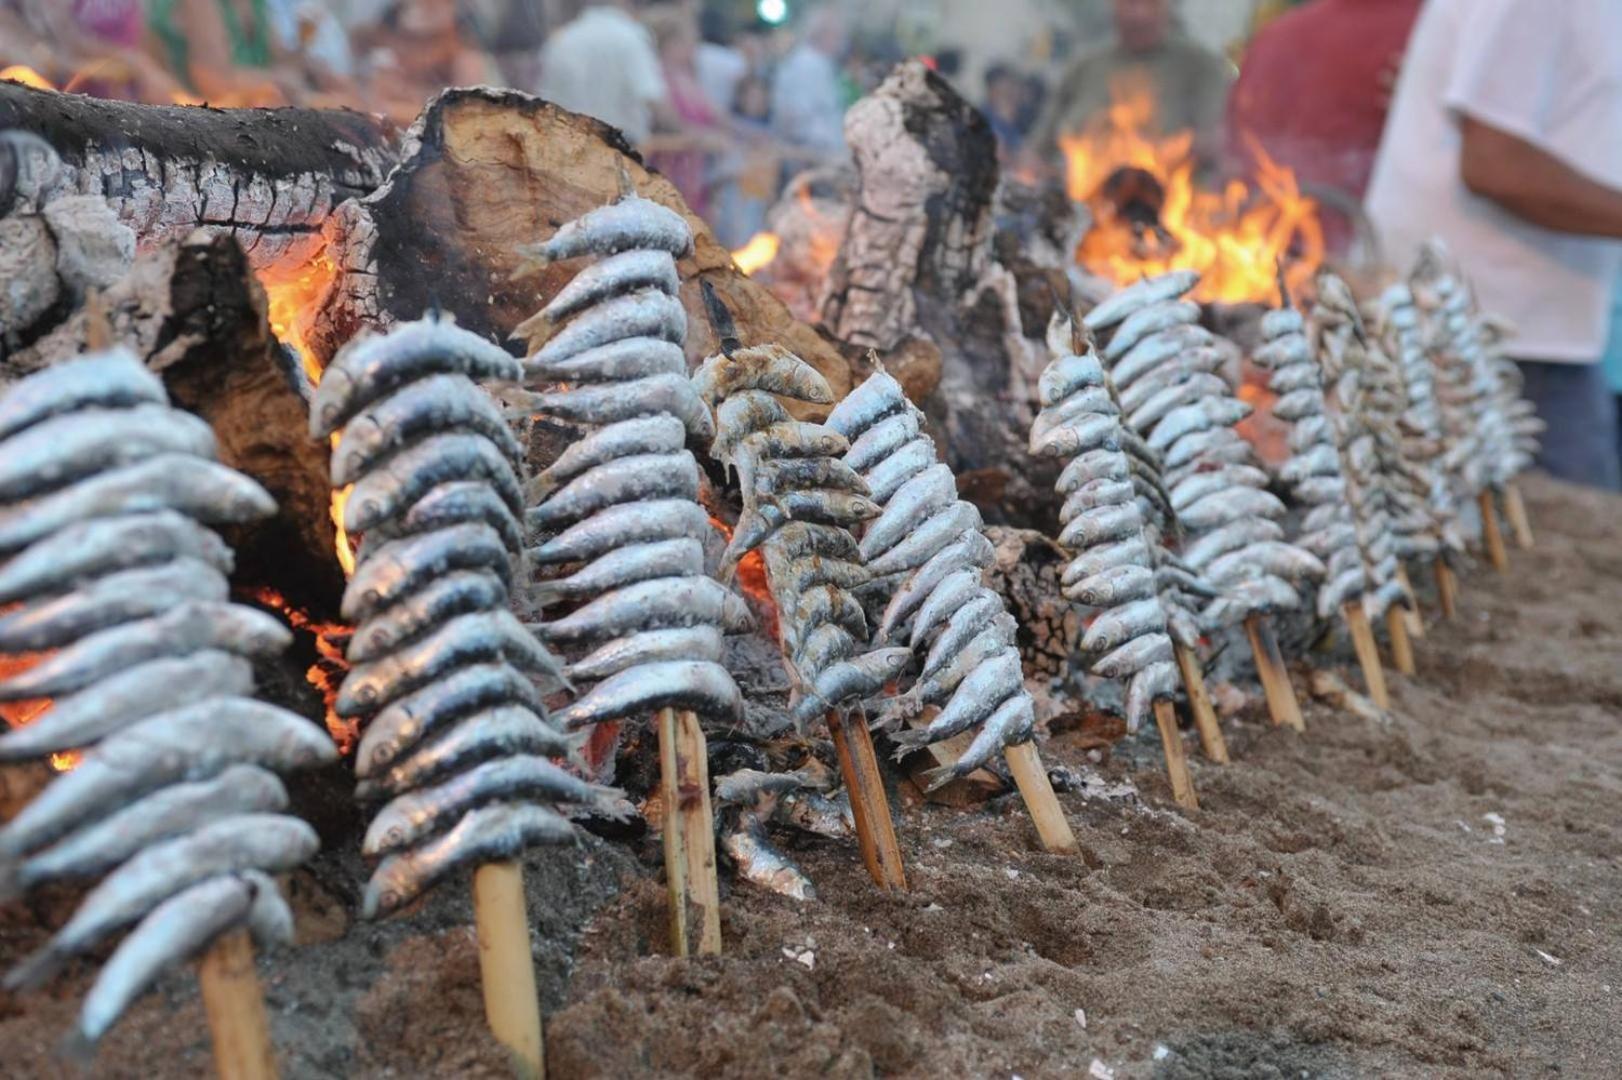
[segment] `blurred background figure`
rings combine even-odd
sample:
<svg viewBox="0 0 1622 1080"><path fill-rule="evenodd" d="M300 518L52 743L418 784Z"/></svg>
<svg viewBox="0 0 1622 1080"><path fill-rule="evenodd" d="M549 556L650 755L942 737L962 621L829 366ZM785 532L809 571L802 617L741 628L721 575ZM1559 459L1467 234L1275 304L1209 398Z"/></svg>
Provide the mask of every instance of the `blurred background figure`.
<svg viewBox="0 0 1622 1080"><path fill-rule="evenodd" d="M665 77L652 34L631 15L629 2L587 3L575 17L552 34L541 51L538 95L566 108L592 116L619 129L635 145L645 144L657 122L668 131L679 126L669 100Z"/></svg>
<svg viewBox="0 0 1622 1080"><path fill-rule="evenodd" d="M1244 50L1243 61L1227 106L1227 153L1230 165L1247 174L1256 169L1255 143L1275 162L1288 167L1327 211L1322 218L1329 250L1344 253L1354 233L1353 221L1368 185L1401 59L1422 0L1311 0L1261 26Z"/></svg>
<svg viewBox="0 0 1622 1080"><path fill-rule="evenodd" d="M400 124L409 124L421 110L426 97L448 86L480 85L499 81L499 74L489 56L463 35L456 0L397 0L385 9L378 23L356 29L354 36L366 55L370 79L364 98L367 108L380 111Z"/></svg>
<svg viewBox="0 0 1622 1080"><path fill-rule="evenodd" d="M1512 321L1518 332L1509 345L1526 376L1526 392L1549 425L1539 463L1556 477L1622 490L1622 467L1617 460L1617 418L1599 361L1606 341L1622 235L1622 7L1613 0L1428 0L1414 30L1369 189L1367 205L1391 264L1406 268L1425 239L1437 233L1447 241L1470 276L1483 307Z"/></svg>
<svg viewBox="0 0 1622 1080"><path fill-rule="evenodd" d="M540 68L540 50L546 39L548 24L547 0L461 0L462 18L479 47L490 55L505 85L532 92L538 84Z"/></svg>
<svg viewBox="0 0 1622 1080"><path fill-rule="evenodd" d="M1147 89L1155 105L1150 129L1161 135L1191 129L1197 158L1206 163L1217 161L1221 138L1224 107L1234 68L1226 58L1190 40L1175 27L1170 0L1113 0L1114 42L1083 54L1072 64L1055 87L1046 110L1029 137L1032 152L1049 161L1057 155L1059 136L1081 134L1105 112L1124 86Z"/></svg>
<svg viewBox="0 0 1622 1080"><path fill-rule="evenodd" d="M999 158L1005 163L1010 162L1022 147L1025 135L1024 123L1028 123L1029 82L1014 68L1005 64L995 64L988 69L985 78L985 94L983 111L991 128L997 139Z"/></svg>
<svg viewBox="0 0 1622 1080"><path fill-rule="evenodd" d="M720 109L707 97L698 77L695 60L699 43L698 23L691 9L681 4L659 4L644 13L644 22L652 33L666 88L666 98L671 116L662 125L663 131L648 138L649 163L668 177L693 211L703 217L710 214L708 152L724 153L731 147L722 134Z"/></svg>
<svg viewBox="0 0 1622 1080"><path fill-rule="evenodd" d="M732 103L731 125L739 140L738 145L718 160L713 187L712 223L721 242L729 248L740 248L750 237L766 228L766 214L778 195L781 158L770 127L770 89L764 77L749 73L736 83Z"/></svg>
<svg viewBox="0 0 1622 1080"><path fill-rule="evenodd" d="M841 62L850 45L844 16L832 5L813 8L805 18L799 41L778 66L772 81L771 108L773 130L781 140L797 150L802 165L830 164L845 155L843 117L846 103L841 80Z"/></svg>

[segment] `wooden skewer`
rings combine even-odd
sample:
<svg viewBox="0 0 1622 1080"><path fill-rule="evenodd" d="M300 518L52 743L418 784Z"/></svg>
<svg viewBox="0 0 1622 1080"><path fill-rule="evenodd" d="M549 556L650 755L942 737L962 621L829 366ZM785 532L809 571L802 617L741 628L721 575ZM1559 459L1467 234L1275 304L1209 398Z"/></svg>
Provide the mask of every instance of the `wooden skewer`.
<svg viewBox="0 0 1622 1080"><path fill-rule="evenodd" d="M1287 725L1298 731L1305 731L1304 720L1275 636L1269 623L1259 614L1253 613L1245 618L1245 627L1274 726Z"/></svg>
<svg viewBox="0 0 1622 1080"><path fill-rule="evenodd" d="M1424 621L1417 597L1405 564L1398 563L1397 577L1409 603L1403 612L1408 635L1414 639L1423 639L1425 635Z"/></svg>
<svg viewBox="0 0 1622 1080"><path fill-rule="evenodd" d="M473 885L475 917L484 1003L491 1032L510 1054L515 1076L523 1080L542 1080L545 1074L542 1026L533 963L521 863L504 861L484 864L475 871Z"/></svg>
<svg viewBox="0 0 1622 1080"><path fill-rule="evenodd" d="M1387 627L1391 641L1391 648L1393 663L1397 670L1403 674L1411 676L1416 674L1415 660L1408 632L1406 617L1408 613L1401 605L1393 604L1386 612Z"/></svg>
<svg viewBox="0 0 1622 1080"><path fill-rule="evenodd" d="M850 797L862 857L875 883L885 890L904 890L908 888L901 854L887 797L865 718L859 714L852 720L836 709L826 716L839 758L841 769Z"/></svg>
<svg viewBox="0 0 1622 1080"><path fill-rule="evenodd" d="M202 957L197 970L209 1029L217 1074L220 1080L275 1080L277 1075L263 995L254 965L253 947L246 930L235 930L219 938Z"/></svg>
<svg viewBox="0 0 1622 1080"><path fill-rule="evenodd" d="M687 850L680 839L683 820L678 808L681 802L678 728L675 709L660 709L657 716L661 771L661 799L664 811L663 830L663 845L666 869L670 935L672 950L676 956L688 956L688 911Z"/></svg>
<svg viewBox="0 0 1622 1080"><path fill-rule="evenodd" d="M1439 558L1433 565L1442 614L1445 619L1452 620L1456 617L1457 579L1451 567L1443 560Z"/></svg>
<svg viewBox="0 0 1622 1080"><path fill-rule="evenodd" d="M1380 709L1389 709L1389 699L1382 666L1372 629L1360 598L1344 603L1342 609L1364 677L1368 695Z"/></svg>
<svg viewBox="0 0 1622 1080"><path fill-rule="evenodd" d="M1030 813L1044 847L1050 852L1075 855L1080 849L1054 792L1034 742L1029 741L1005 748L1005 757L1015 782Z"/></svg>
<svg viewBox="0 0 1622 1080"><path fill-rule="evenodd" d="M676 809L680 822L679 834L686 865L687 904L694 909L698 920L696 950L699 955L718 955L721 951L720 904L714 829L708 769L706 741L695 712L683 711L676 714L677 765L679 772L679 799Z"/></svg>
<svg viewBox="0 0 1622 1080"><path fill-rule="evenodd" d="M1155 716L1165 752L1167 773L1172 787L1174 801L1184 809L1197 810L1199 805L1177 724L1173 705L1170 700L1160 699L1153 703Z"/></svg>
<svg viewBox="0 0 1622 1080"><path fill-rule="evenodd" d="M1507 483L1504 487L1504 509L1506 517L1516 538L1517 546L1524 550L1534 549L1535 541L1521 492L1515 483Z"/></svg>
<svg viewBox="0 0 1622 1080"><path fill-rule="evenodd" d="M1500 573L1507 573L1509 568L1508 559L1501 532L1494 498L1491 489L1484 489L1477 498L1482 519L1484 542L1491 565Z"/></svg>
<svg viewBox="0 0 1622 1080"><path fill-rule="evenodd" d="M1230 756L1204 680L1199 660L1190 649L1174 641L1173 650L1190 703L1192 713L1205 755L1213 762L1225 764L1230 762Z"/></svg>

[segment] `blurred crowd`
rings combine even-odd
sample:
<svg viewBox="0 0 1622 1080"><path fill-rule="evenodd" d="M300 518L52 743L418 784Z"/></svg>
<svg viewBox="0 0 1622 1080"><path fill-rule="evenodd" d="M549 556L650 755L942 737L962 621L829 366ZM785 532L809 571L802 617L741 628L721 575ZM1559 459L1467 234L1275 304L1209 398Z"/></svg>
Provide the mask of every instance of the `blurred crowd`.
<svg viewBox="0 0 1622 1080"><path fill-rule="evenodd" d="M1618 289L1622 207L1622 1L1604 0L1220 0L1248 11L1247 31L1224 52L1199 43L1187 27L1195 0L1021 0L1045 12L1037 47L968 72L952 19L941 15L920 41L918 11L986 13L942 0L888 6L826 0L712 0L677 3L565 0L0 0L0 75L20 64L64 89L160 103L348 105L409 123L432 93L448 85L495 84L531 92L614 125L669 177L730 248L755 235L785 184L803 169L844 160L843 112L905 56L919 54L983 109L1007 169L1024 180L1063 179L1062 140L1108 119L1126 79L1148 87L1153 130L1186 133L1204 180L1253 173L1263 158L1287 167L1322 209L1330 251L1344 253L1355 239L1389 268L1407 267L1421 241L1439 232L1458 254L1485 305L1519 326L1514 347L1551 428L1544 465L1559 475L1622 490L1618 403L1622 403L1622 289Z"/></svg>

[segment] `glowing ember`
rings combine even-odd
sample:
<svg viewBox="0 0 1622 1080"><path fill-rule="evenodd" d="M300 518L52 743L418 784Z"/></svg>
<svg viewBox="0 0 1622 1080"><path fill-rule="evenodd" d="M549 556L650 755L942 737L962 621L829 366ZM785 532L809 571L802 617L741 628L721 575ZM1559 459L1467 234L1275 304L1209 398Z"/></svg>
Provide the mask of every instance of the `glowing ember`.
<svg viewBox="0 0 1622 1080"><path fill-rule="evenodd" d="M40 90L55 90L56 86L36 70L21 64L0 68L0 81L11 81Z"/></svg>
<svg viewBox="0 0 1622 1080"><path fill-rule="evenodd" d="M36 720L49 711L53 703L50 698L40 698L0 702L0 721L11 728L22 727ZM10 678L27 670L43 660L49 653L30 653L26 654L0 655L0 681ZM68 751L50 755L50 764L53 770L60 772L68 771L78 764L82 754L78 751ZM0 611L8 610L6 606L0 606Z"/></svg>
<svg viewBox="0 0 1622 1080"><path fill-rule="evenodd" d="M1196 269L1203 275L1194 298L1206 302L1277 301L1275 277L1279 263L1287 263L1286 280L1293 291L1309 282L1323 259L1323 239L1315 201L1301 193L1291 170L1277 164L1251 139L1258 167L1254 188L1233 179L1219 192L1197 189L1194 177L1193 134L1186 131L1163 137L1149 133L1156 107L1147 87L1122 81L1112 86L1112 104L1090 131L1059 139L1067 165L1067 191L1072 199L1090 204L1095 222L1077 252L1077 261L1091 272L1125 284L1175 269ZM1158 221L1146 222L1139 213L1124 213L1118 193L1105 191L1131 175L1122 170L1140 170L1160 186Z"/></svg>
<svg viewBox="0 0 1622 1080"><path fill-rule="evenodd" d="M266 586L249 593L253 601L282 615L295 631L310 634L319 659L306 670L306 681L321 693L325 710L325 724L341 753L348 753L358 741L358 721L339 717L335 711L335 702L343 677L349 669L342 644L351 633L351 628L344 624L321 622L313 619L307 612L295 607L279 592Z"/></svg>
<svg viewBox="0 0 1622 1080"><path fill-rule="evenodd" d="M747 552L739 562L735 581L753 607L763 615L763 630L772 641L780 641L778 610L769 587L764 559L760 549ZM734 528L711 512L709 521L725 540L730 541Z"/></svg>
<svg viewBox="0 0 1622 1080"><path fill-rule="evenodd" d="M732 252L732 257L737 266L744 274L751 275L768 265L775 259L781 242L776 234L769 232L758 232L741 248Z"/></svg>

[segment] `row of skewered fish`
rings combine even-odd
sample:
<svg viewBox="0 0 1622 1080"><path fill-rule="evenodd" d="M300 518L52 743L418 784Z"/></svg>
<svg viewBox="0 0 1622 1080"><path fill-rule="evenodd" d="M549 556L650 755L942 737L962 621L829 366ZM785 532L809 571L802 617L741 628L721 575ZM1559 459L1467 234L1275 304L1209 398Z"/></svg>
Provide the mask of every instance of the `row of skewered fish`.
<svg viewBox="0 0 1622 1080"><path fill-rule="evenodd" d="M618 793L583 781L550 760L570 757L574 746L549 719L542 696L565 682L560 663L508 609L517 567L522 563L522 448L480 380L517 382L520 362L490 343L443 320L427 319L346 344L326 370L311 401L311 437L337 436L330 466L335 487L353 485L344 506L344 528L364 538L339 612L356 626L346 654L352 666L337 692L336 712L365 722L356 762L358 798L388 800L375 812L362 851L378 861L362 901L365 917L385 917L460 867L515 857L530 845L569 842L575 833L559 804L613 813Z"/></svg>
<svg viewBox="0 0 1622 1080"><path fill-rule="evenodd" d="M271 877L304 863L319 846L313 829L285 812L289 796L277 773L329 763L337 756L327 732L301 717L253 699L252 662L281 652L292 640L287 627L266 612L227 601L233 552L209 526L240 524L270 516L276 505L260 485L217 462L215 438L205 422L171 407L160 380L121 348L70 360L15 383L0 400L0 654L47 654L0 684L0 700L52 699L32 723L0 736L0 761L20 761L83 748L83 758L0 829L0 894L58 881L98 881L52 940L5 977L8 990L35 985L126 929L82 1005L71 1041L87 1051L163 971L244 926L264 947L289 943L292 915Z"/></svg>
<svg viewBox="0 0 1622 1080"><path fill-rule="evenodd" d="M567 573L535 584L529 599L540 608L569 603L574 609L540 627L545 640L580 655L566 669L572 681L595 684L558 714L565 726L575 728L676 707L728 724L742 717L742 697L722 663L722 635L747 629L752 619L742 600L706 573L714 528L698 500L702 475L688 444L709 439L715 429L708 409L688 377L685 355L686 314L679 299L676 259L692 250L692 235L680 214L626 190L617 201L589 211L528 252L536 266L592 258L518 333L531 345L522 373L527 385L553 387L521 397L526 409L591 428L530 484L527 526L545 538L529 552L535 565Z"/></svg>
<svg viewBox="0 0 1622 1080"><path fill-rule="evenodd" d="M983 570L992 563L993 548L982 532L979 510L959 497L951 467L938 461L934 442L922 428L923 418L893 377L881 371L869 377L830 412L828 426L850 441L842 463L864 480L881 513L865 525L859 551L873 577L871 604L882 611L873 635L878 655L903 640L922 663L916 681L881 717L890 723L934 705L941 709L924 727L891 732L900 753L973 730L976 736L954 764L942 768L927 782L935 787L980 768L1005 746L1029 740L1035 722L1034 704L1024 685L1020 656L1015 641L1017 626L1000 597L983 583Z"/></svg>

